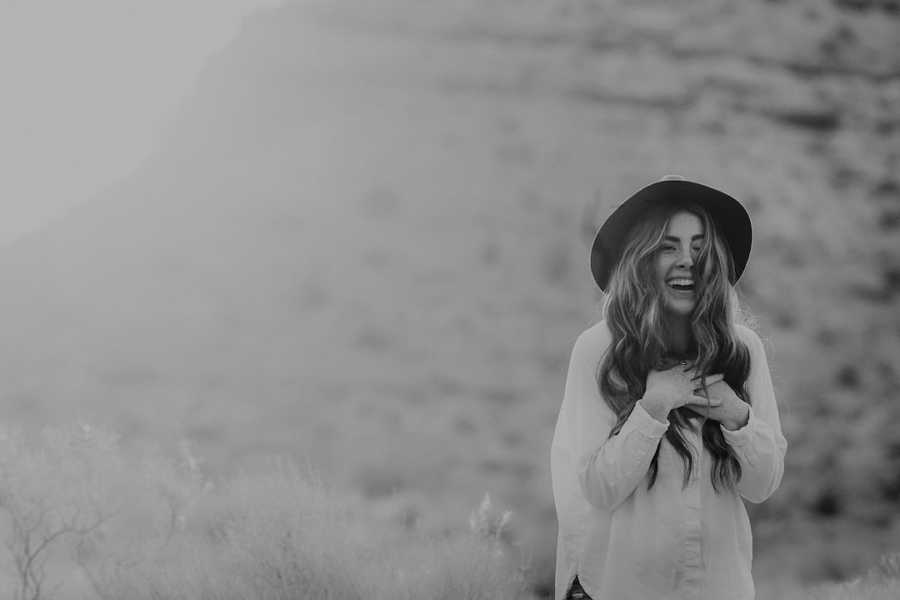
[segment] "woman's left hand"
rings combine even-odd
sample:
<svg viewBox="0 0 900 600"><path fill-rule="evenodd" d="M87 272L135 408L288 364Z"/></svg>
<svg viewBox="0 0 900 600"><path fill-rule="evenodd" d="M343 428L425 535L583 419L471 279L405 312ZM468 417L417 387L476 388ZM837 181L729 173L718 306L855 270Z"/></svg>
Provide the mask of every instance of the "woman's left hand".
<svg viewBox="0 0 900 600"><path fill-rule="evenodd" d="M724 380L720 379L707 385L706 392L701 385L694 390L694 395L718 401L718 405L708 407L703 404L691 403L684 405L693 411L710 419L718 421L727 429L736 430L747 424L749 417L749 405L740 398Z"/></svg>

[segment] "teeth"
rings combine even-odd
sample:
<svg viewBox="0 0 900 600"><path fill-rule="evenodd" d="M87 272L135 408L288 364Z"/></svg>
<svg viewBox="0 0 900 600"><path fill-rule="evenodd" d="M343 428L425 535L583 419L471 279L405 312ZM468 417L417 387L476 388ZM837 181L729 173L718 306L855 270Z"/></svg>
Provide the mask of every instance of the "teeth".
<svg viewBox="0 0 900 600"><path fill-rule="evenodd" d="M671 285L682 285L686 286L693 285L693 281L690 279L674 279L667 282Z"/></svg>

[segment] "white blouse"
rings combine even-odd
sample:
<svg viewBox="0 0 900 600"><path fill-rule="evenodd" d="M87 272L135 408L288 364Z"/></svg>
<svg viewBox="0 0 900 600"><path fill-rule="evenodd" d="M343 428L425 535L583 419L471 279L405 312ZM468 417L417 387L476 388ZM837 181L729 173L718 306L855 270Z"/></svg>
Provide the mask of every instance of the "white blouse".
<svg viewBox="0 0 900 600"><path fill-rule="evenodd" d="M762 342L754 331L738 324L736 332L749 349L751 365L746 387L751 404L747 425L732 432L722 427L723 436L737 454L743 472L737 490L715 493L710 478L711 455L702 444L700 420L693 431L684 430L694 455L694 471L687 487L683 490L684 462L664 436L670 424L654 420L638 402L616 437L606 439L617 419L600 394L595 377L596 367L612 336L604 321L581 333L572 351L564 395L551 448L551 474L559 528L557 551L555 599L562 600L576 575L585 591L595 600L752 600L756 596L751 574L752 536L748 514L741 498L757 504L767 499L781 484L787 442L782 433L778 409ZM647 490L649 465L658 445L660 449L657 477L652 490Z"/></svg>

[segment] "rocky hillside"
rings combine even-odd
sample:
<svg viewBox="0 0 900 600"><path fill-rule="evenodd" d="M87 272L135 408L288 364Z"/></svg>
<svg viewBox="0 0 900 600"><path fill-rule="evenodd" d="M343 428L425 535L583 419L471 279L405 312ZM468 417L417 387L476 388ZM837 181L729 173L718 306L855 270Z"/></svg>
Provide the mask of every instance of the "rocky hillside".
<svg viewBox="0 0 900 600"><path fill-rule="evenodd" d="M532 557L539 589L552 575L553 513L549 487L548 448L572 342L599 314L588 271L587 244L597 224L628 192L666 173L678 173L726 188L747 204L756 225L753 257L738 289L768 344L790 452L784 484L772 501L752 508L759 547L774 548L789 526L804 540L847 526L861 541L822 541L823 554L761 555L758 569L793 569L804 579L840 577L872 561L900 529L900 435L900 317L898 130L900 126L900 19L894 2L695 0L689 3L507 0L478 1L291 2L248 20L239 37L210 63L152 159L132 177L0 254L3 418L31 424L78 418L108 422L136 443L186 437L218 472L279 452L307 460L339 484L356 487L408 525L460 527L486 490L515 511L511 540Z"/></svg>

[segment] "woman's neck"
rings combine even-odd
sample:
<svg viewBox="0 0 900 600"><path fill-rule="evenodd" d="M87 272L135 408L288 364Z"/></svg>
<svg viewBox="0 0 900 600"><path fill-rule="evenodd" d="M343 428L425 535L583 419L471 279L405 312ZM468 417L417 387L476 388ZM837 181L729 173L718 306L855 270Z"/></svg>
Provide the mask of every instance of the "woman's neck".
<svg viewBox="0 0 900 600"><path fill-rule="evenodd" d="M692 344L692 334L690 321L688 317L675 316L677 317L670 317L666 322L666 337L669 353L679 355L684 355L690 351Z"/></svg>

